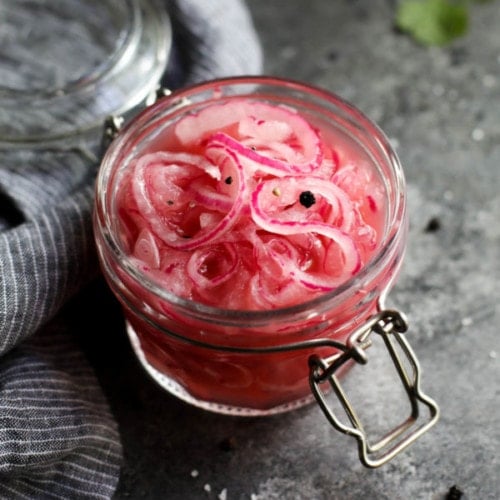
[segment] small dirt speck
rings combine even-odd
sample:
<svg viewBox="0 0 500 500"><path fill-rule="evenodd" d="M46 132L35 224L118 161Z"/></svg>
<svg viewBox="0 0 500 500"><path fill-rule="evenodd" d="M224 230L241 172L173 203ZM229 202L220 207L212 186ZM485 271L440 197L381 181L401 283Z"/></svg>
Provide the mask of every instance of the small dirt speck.
<svg viewBox="0 0 500 500"><path fill-rule="evenodd" d="M432 217L428 222L425 228L425 232L427 233L431 233L436 232L440 230L442 225L441 220L437 217Z"/></svg>
<svg viewBox="0 0 500 500"><path fill-rule="evenodd" d="M219 447L222 451L226 451L226 452L234 450L237 446L237 442L235 438L231 436L224 439L219 443Z"/></svg>

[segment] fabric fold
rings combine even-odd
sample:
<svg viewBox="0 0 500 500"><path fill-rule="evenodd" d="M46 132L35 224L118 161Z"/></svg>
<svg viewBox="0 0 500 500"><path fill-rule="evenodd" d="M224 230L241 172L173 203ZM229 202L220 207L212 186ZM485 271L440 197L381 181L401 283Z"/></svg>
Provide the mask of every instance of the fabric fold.
<svg viewBox="0 0 500 500"><path fill-rule="evenodd" d="M97 263L95 255L89 248L92 244L91 218L92 188L88 186L60 204L41 213L32 221L0 234L0 309L2 313L0 317L0 353L6 352L33 333L56 314L62 305L79 290L81 286L97 275Z"/></svg>
<svg viewBox="0 0 500 500"><path fill-rule="evenodd" d="M181 58L184 77L181 84L188 85L210 79L236 75L248 75L257 74L262 71L263 55L257 34L254 28L252 19L246 4L238 0L178 0L168 2L169 11L171 15L176 46Z"/></svg>
<svg viewBox="0 0 500 500"><path fill-rule="evenodd" d="M116 487L122 455L118 430L92 369L81 352L78 345L68 332L64 320L58 319L50 323L18 348L13 350L2 359L0 375L0 498L110 498Z"/></svg>

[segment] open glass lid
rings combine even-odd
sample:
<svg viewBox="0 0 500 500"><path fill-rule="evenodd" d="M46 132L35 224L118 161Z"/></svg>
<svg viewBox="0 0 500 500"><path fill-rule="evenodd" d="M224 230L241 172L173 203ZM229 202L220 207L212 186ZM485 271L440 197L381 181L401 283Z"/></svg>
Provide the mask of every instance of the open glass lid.
<svg viewBox="0 0 500 500"><path fill-rule="evenodd" d="M171 43L171 26L163 3L155 0L1 0L0 5L0 143L38 144L46 141L84 132L100 126L108 115L125 112L140 103L154 88L165 70Z"/></svg>

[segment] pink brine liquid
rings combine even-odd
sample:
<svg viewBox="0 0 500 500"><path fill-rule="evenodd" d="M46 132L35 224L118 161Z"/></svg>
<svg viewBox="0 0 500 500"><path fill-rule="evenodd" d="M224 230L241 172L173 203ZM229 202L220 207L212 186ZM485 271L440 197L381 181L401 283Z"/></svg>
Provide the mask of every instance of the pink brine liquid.
<svg viewBox="0 0 500 500"><path fill-rule="evenodd" d="M213 103L166 126L129 165L116 192L116 211L123 245L134 264L150 279L176 297L225 310L240 311L274 310L295 306L336 290L360 271L378 250L385 229L387 192L373 161L360 145L326 121L288 107L235 96L220 103ZM266 336L281 335L300 340L302 334L321 337L337 327L342 336L342 325L355 323L355 303L364 296L355 294L348 303L338 307L334 319L311 315L302 325L270 324L258 328L203 324L182 315L166 301L130 282L136 300L155 309L154 319L159 329L140 315L128 311L127 318L147 361L155 370L176 382L193 399L217 404L266 411L306 397L309 392L307 377L307 354L300 351L255 355L212 350L182 342L164 333L169 331L200 341L210 335L223 345L227 339L234 345L267 345Z"/></svg>

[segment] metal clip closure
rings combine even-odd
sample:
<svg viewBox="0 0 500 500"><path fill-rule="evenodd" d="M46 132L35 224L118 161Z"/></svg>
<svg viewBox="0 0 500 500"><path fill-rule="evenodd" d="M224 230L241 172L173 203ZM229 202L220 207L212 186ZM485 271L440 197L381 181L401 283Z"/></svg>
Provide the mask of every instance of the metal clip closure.
<svg viewBox="0 0 500 500"><path fill-rule="evenodd" d="M104 154L107 149L113 140L115 139L123 125L124 121L124 117L119 115L111 115L106 118L104 125L101 140L101 155Z"/></svg>
<svg viewBox="0 0 500 500"><path fill-rule="evenodd" d="M358 445L359 458L364 465L371 468L376 468L386 463L411 444L436 423L439 417L439 409L436 403L420 390L420 374L421 370L415 355L405 338L401 334L407 330L407 321L400 312L392 310L382 310L350 336L347 345L348 349L325 360L315 355L309 359L310 373L309 379L312 392L328 420L338 431L356 438ZM372 343L370 337L373 332L381 336L393 362L411 404L411 414L401 423L375 443L370 443L360 420L338 380L336 373L345 363L353 360L361 364L367 364L366 350ZM319 385L328 381L342 406L352 426L344 425L326 401L326 395ZM422 424L417 423L421 404L429 409L429 418ZM406 356L406 362L412 373L408 373L396 348Z"/></svg>
<svg viewBox="0 0 500 500"><path fill-rule="evenodd" d="M102 132L100 148L103 155L111 143L116 137L125 123L125 117L121 115L110 115L105 120ZM151 106L164 97L170 96L172 92L170 89L158 85L146 98L142 107L145 108Z"/></svg>

